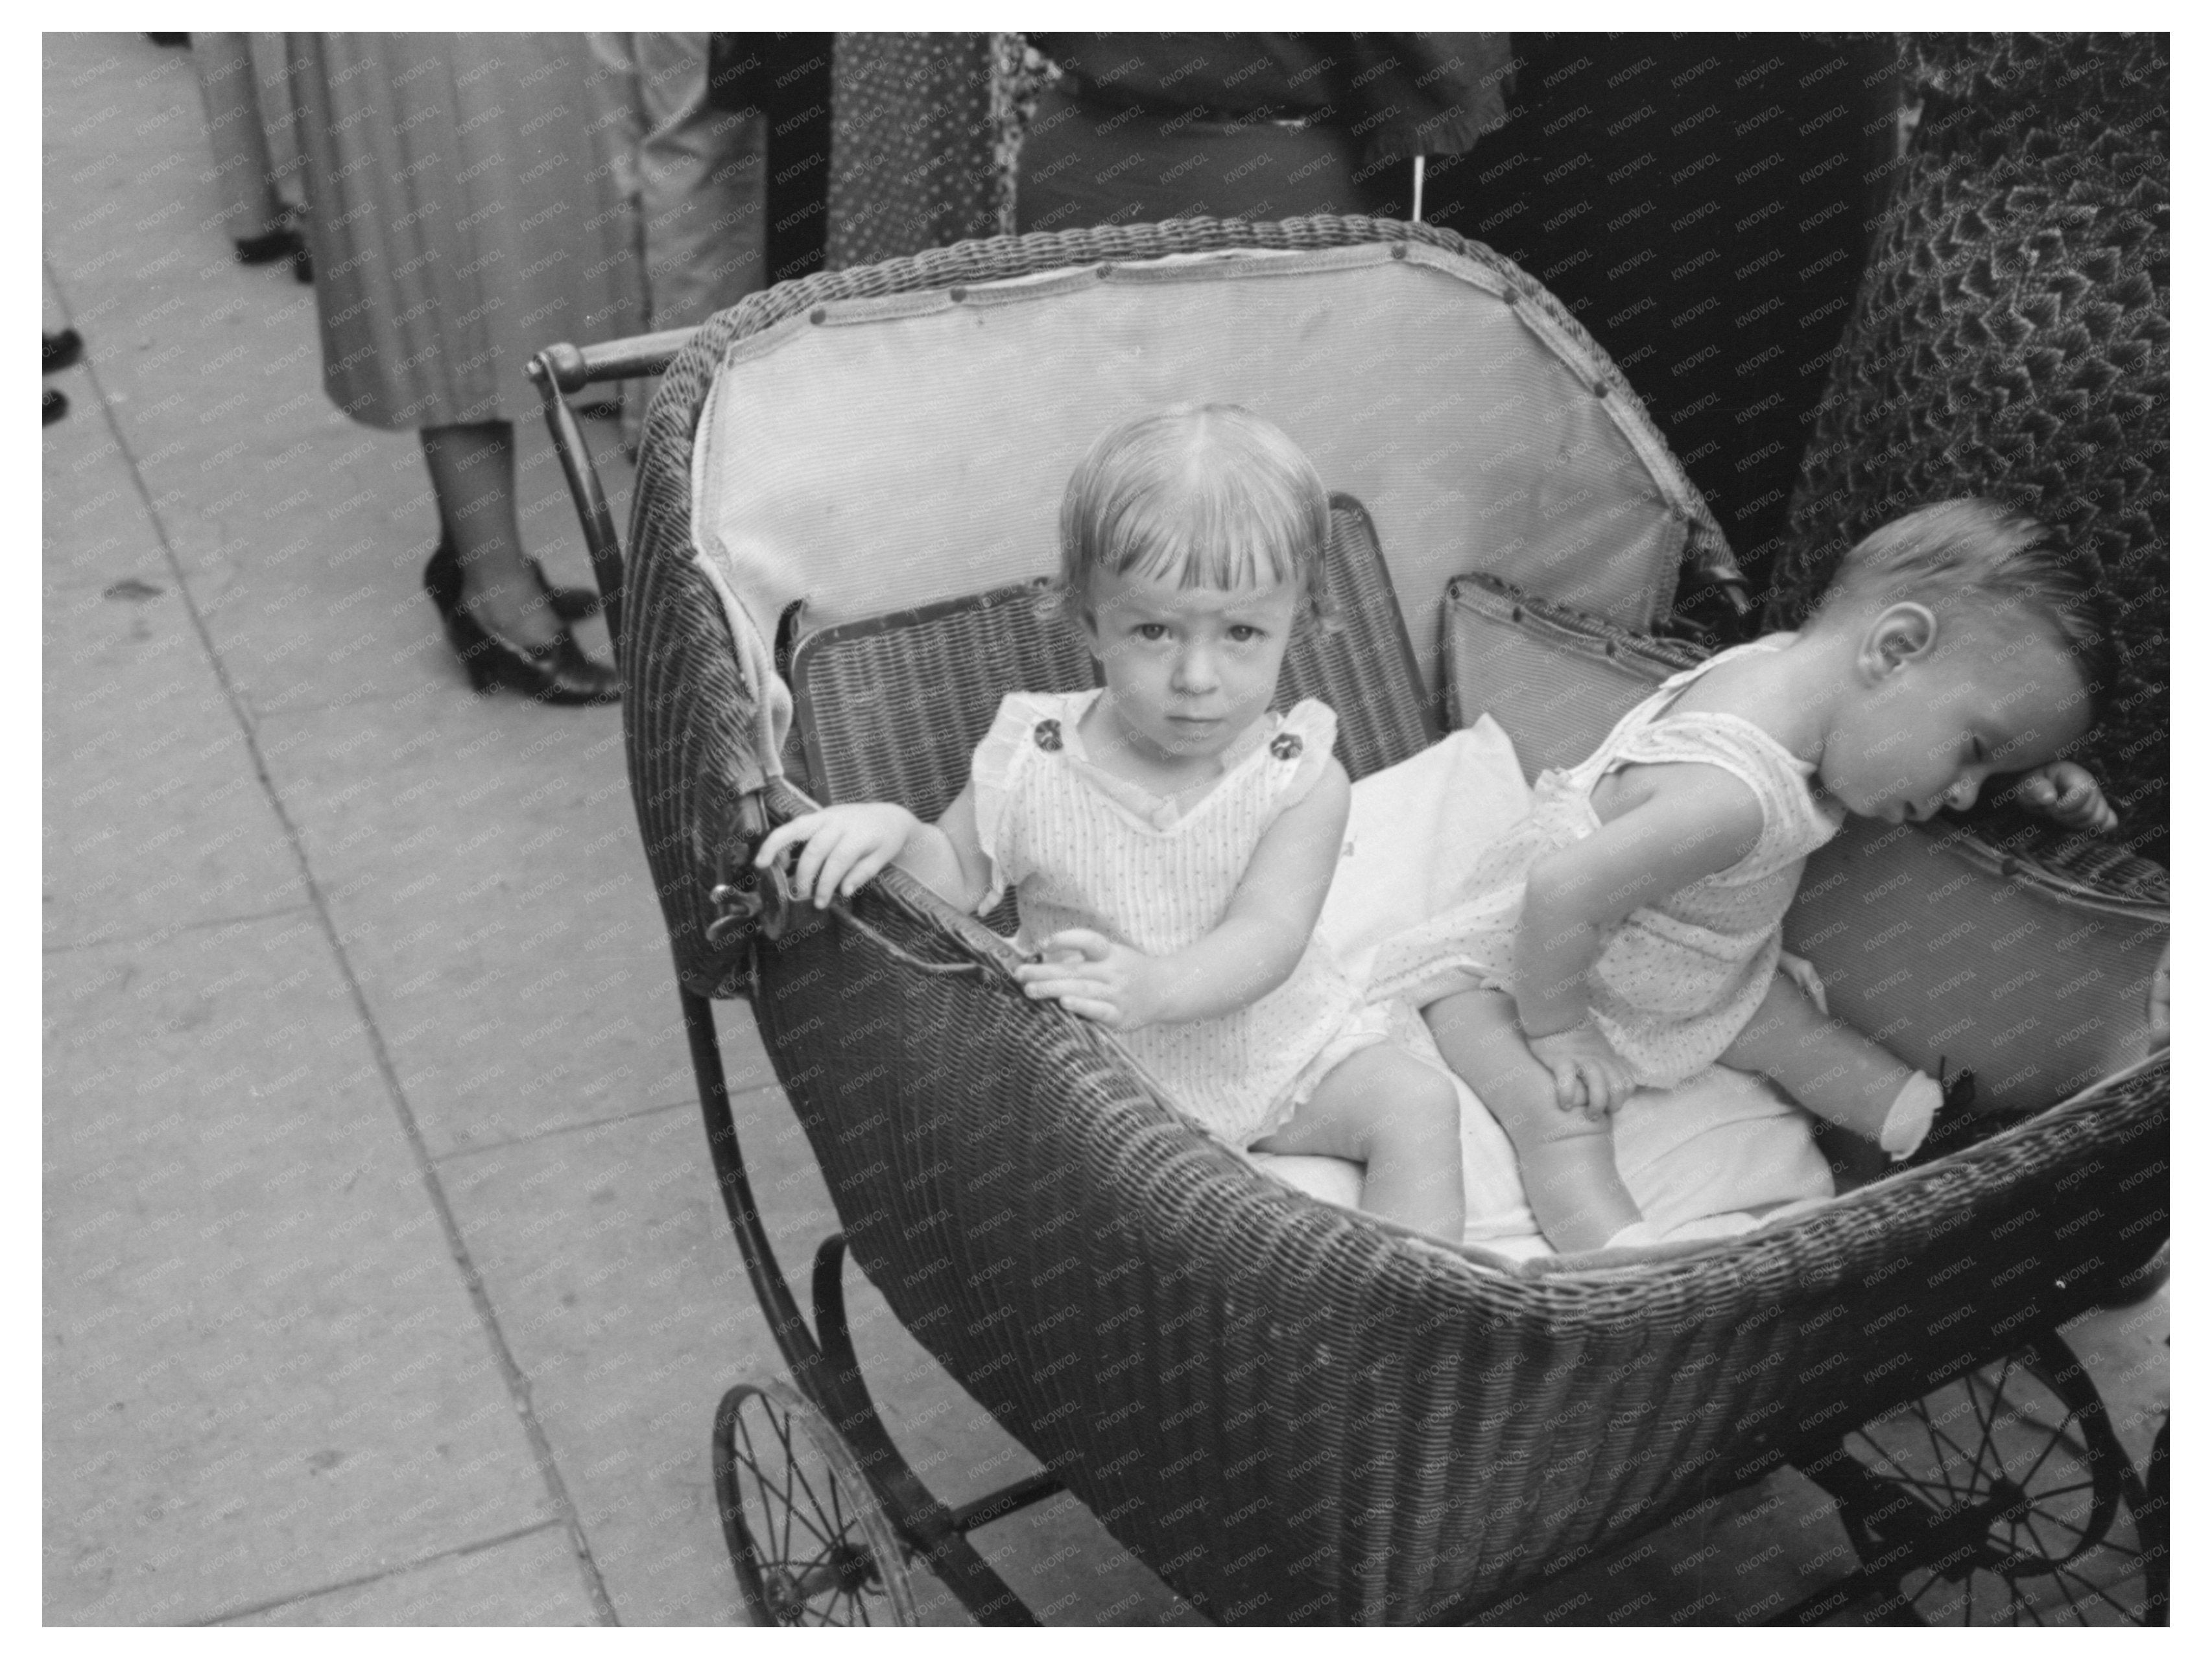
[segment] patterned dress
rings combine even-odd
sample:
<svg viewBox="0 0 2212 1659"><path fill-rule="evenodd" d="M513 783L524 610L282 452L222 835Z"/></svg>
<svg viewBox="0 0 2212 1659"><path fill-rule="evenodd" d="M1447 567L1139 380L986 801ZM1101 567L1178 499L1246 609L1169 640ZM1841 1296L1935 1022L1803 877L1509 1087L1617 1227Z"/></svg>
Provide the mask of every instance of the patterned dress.
<svg viewBox="0 0 2212 1659"><path fill-rule="evenodd" d="M1720 662L1784 646L1796 636L1779 633L1718 654L1703 665L1674 676L1621 719L1595 752L1574 769L1547 771L1536 784L1530 814L1481 856L1460 903L1382 945L1370 992L1425 1005L1455 991L1480 987L1513 990L1517 929L1528 871L1543 855L1585 838L1601 826L1590 798L1601 778L1624 765L1688 762L1717 766L1744 783L1758 799L1765 820L1759 842L1739 863L1632 912L1609 931L1587 978L1593 1018L1643 1085L1672 1088L1716 1062L1750 1020L1766 993L1780 954L1780 923L1796 893L1806 857L1841 828L1842 809L1817 802L1809 782L1814 771L1757 725L1733 714L1669 711L1684 689Z"/></svg>
<svg viewBox="0 0 2212 1659"><path fill-rule="evenodd" d="M325 391L343 413L372 427L404 430L538 417L538 399L523 369L531 354L550 343L602 342L639 332L643 314L636 220L615 184L616 139L610 123L594 124L593 59L583 35L549 33L300 33L287 37L306 179Z"/></svg>
<svg viewBox="0 0 2212 1659"><path fill-rule="evenodd" d="M1087 758L1078 727L1099 690L1067 693L1013 693L1005 699L971 765L979 840L990 864L990 887L978 910L988 911L1011 884L1017 894L1022 945L1030 950L1061 929L1087 928L1148 954L1164 955L1193 945L1219 924L1266 829L1318 782L1336 735L1334 712L1311 699L1268 719L1223 757L1221 778L1200 800L1182 807L1104 772ZM1244 1008L1226 1015L1115 1032L1118 1042L1174 1101L1224 1141L1242 1150L1283 1123L1342 1059L1386 1036L1382 1014L1364 1008L1362 995L1316 935L1284 984Z"/></svg>

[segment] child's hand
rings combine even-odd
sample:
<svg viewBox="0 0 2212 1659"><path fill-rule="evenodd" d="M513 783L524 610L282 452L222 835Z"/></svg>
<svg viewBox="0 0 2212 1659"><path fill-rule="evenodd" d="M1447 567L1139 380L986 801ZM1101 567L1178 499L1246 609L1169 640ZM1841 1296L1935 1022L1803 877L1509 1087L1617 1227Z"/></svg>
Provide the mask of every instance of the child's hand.
<svg viewBox="0 0 2212 1659"><path fill-rule="evenodd" d="M2089 772L2073 762L2057 761L2027 773L2014 792L2022 803L2038 810L2069 829L2094 833L2107 833L2118 826L2118 817Z"/></svg>
<svg viewBox="0 0 2212 1659"><path fill-rule="evenodd" d="M900 855L919 822L908 809L886 802L835 806L795 818L775 829L763 842L753 863L765 869L787 846L805 843L792 879L793 895L823 907L835 897L849 896Z"/></svg>
<svg viewBox="0 0 2212 1659"><path fill-rule="evenodd" d="M1129 1030L1157 1022L1161 1012L1157 960L1090 929L1071 929L1056 933L1042 942L1043 962L1020 964L1015 973L1031 999L1056 1000L1071 1011L1113 1029Z"/></svg>
<svg viewBox="0 0 2212 1659"><path fill-rule="evenodd" d="M1595 1121L1618 1109L1637 1086L1630 1069L1594 1021L1587 1020L1567 1030L1528 1039L1531 1051L1553 1075L1561 1111L1580 1111Z"/></svg>

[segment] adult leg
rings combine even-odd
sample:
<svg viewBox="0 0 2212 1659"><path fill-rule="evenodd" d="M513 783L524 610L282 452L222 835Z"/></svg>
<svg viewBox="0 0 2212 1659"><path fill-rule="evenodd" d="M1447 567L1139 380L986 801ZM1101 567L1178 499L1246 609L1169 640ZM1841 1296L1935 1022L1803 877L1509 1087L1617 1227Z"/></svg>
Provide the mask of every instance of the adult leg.
<svg viewBox="0 0 2212 1659"><path fill-rule="evenodd" d="M1503 990L1476 990L1448 996L1424 1009L1424 1017L1445 1058L1504 1129L1519 1158L1523 1187L1540 1231L1555 1247L1570 1250L1597 1248L1643 1216L1617 1172L1610 1122L1560 1108L1553 1076L1536 1059L1520 1032L1514 1003Z"/></svg>
<svg viewBox="0 0 2212 1659"><path fill-rule="evenodd" d="M248 256L286 230L285 205L276 190L276 172L264 129L248 38L245 33L221 33L195 35L193 56L215 165L214 172L225 232Z"/></svg>
<svg viewBox="0 0 2212 1659"><path fill-rule="evenodd" d="M271 170L272 190L290 215L301 217L305 211L304 164L298 141L297 111L292 99L286 37L280 33L258 32L247 36L257 111Z"/></svg>
<svg viewBox="0 0 2212 1659"><path fill-rule="evenodd" d="M648 326L656 330L694 326L766 284L765 129L759 111L718 110L708 102L707 33L651 33L629 35L636 101L635 135L631 151L647 288ZM629 389L623 421L625 444L634 451L641 439L643 415L654 389L650 383Z"/></svg>
<svg viewBox="0 0 2212 1659"><path fill-rule="evenodd" d="M644 249L650 299L650 326L655 330L693 326L765 285L765 133L760 112L717 110L708 102L708 37L703 33L646 33L634 36L643 125L638 158Z"/></svg>
<svg viewBox="0 0 2212 1659"><path fill-rule="evenodd" d="M1374 1214L1456 1244L1465 1230L1465 1211L1456 1092L1437 1070L1390 1044L1376 1044L1357 1051L1331 1070L1291 1120L1255 1146L1255 1151L1340 1157L1366 1165L1361 1208Z"/></svg>
<svg viewBox="0 0 2212 1659"><path fill-rule="evenodd" d="M1778 973L1753 1020L1721 1057L1722 1063L1740 1069L1765 1073L1811 1112L1877 1142L1892 1107L1915 1071L1870 1039L1820 1012L1794 982Z"/></svg>
<svg viewBox="0 0 2212 1659"><path fill-rule="evenodd" d="M456 548L463 578L461 605L484 628L525 649L553 642L563 631L523 552L514 498L514 465L512 427L506 421L423 428L420 435L437 503L442 530Z"/></svg>

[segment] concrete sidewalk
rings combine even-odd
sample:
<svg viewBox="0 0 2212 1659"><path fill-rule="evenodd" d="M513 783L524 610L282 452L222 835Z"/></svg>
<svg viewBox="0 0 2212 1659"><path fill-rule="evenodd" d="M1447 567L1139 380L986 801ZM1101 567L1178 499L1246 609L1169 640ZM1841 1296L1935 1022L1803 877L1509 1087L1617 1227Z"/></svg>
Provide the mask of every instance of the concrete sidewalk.
<svg viewBox="0 0 2212 1659"><path fill-rule="evenodd" d="M470 693L419 586L436 524L417 442L348 422L323 395L313 294L281 268L240 268L220 232L191 58L131 35L45 37L47 319L84 334L88 364L54 378L74 407L45 437L46 1616L50 1622L725 1623L741 1618L710 1490L707 1432L725 1387L781 1373L711 1181L660 921L636 837L615 709L557 710ZM957 1501L1029 1464L860 1287L853 1315L886 1412ZM741 1004L722 1023L754 1174L785 1259L802 1266L835 1218ZM1127 1599L1176 1617L1175 1600L1064 1499L1022 1531L1062 1562L1017 1577L1040 1598ZM525 533L562 580L589 581L574 512L540 426L520 427ZM588 422L623 523L629 481L609 422Z"/></svg>
<svg viewBox="0 0 2212 1659"><path fill-rule="evenodd" d="M283 269L239 267L221 233L190 57L129 35L44 38L46 319L83 332L88 363L56 378L74 409L44 436L45 1617L49 1623L704 1623L742 1620L708 1482L708 1426L723 1389L783 1371L722 1216L696 1115L665 940L632 817L617 710L556 710L470 693L419 586L435 522L416 439L353 426L322 395L313 294ZM1788 1474L1675 1527L1635 1572L1570 1579L1529 1613L1657 1589L1641 1623L1722 1590L1727 1608L1805 1582L1841 1535L1809 1486ZM895 1435L948 1502L975 1497L1031 1465L855 1281L855 1338ZM1066 1498L978 1535L1018 1591L1057 1623L1185 1621L1193 1614ZM803 1264L835 1217L742 1004L721 1022L748 1158L787 1268ZM2096 1361L2124 1433L2139 1455L2165 1408L2164 1301L2110 1321ZM525 532L559 580L587 579L573 511L539 427L520 427ZM628 484L608 423L587 422L623 524ZM1778 1507L1805 1518L1784 1559L1735 1571L1768 1543Z"/></svg>

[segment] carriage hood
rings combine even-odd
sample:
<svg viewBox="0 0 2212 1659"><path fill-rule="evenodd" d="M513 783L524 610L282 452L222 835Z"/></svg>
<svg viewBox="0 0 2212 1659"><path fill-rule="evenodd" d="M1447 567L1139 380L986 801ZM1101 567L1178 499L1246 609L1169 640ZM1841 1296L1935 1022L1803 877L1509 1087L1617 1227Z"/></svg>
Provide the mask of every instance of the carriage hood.
<svg viewBox="0 0 2212 1659"><path fill-rule="evenodd" d="M1395 239L1317 249L1241 248L1124 262L1089 262L988 280L830 300L729 339L697 424L690 478L694 547L723 602L756 709L761 773L774 777L791 705L771 648L787 614L800 633L1052 574L1058 564L1057 511L1067 476L1095 437L1120 421L1177 402L1233 401L1277 423L1309 451L1330 489L1354 494L1372 514L1425 679L1436 690L1442 593L1451 577L1475 568L1638 631L1669 609L1683 560L1733 573L1718 527L1617 368L1564 308L1516 266L1485 251Z"/></svg>

